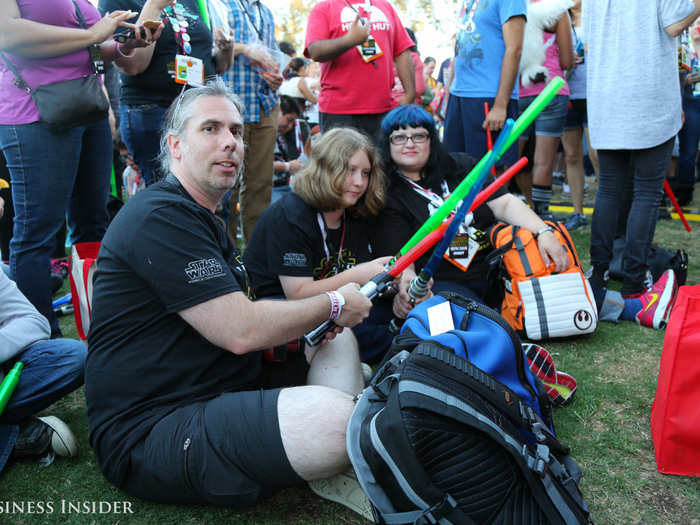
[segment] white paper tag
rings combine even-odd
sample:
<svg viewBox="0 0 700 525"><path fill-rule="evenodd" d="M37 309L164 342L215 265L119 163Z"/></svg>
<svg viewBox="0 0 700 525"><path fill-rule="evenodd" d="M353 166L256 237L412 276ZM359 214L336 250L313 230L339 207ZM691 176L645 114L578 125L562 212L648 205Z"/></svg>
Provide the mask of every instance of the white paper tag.
<svg viewBox="0 0 700 525"><path fill-rule="evenodd" d="M455 329L454 327L451 310L449 302L445 301L427 309L428 317L428 321L430 329L430 335L433 336L441 334Z"/></svg>

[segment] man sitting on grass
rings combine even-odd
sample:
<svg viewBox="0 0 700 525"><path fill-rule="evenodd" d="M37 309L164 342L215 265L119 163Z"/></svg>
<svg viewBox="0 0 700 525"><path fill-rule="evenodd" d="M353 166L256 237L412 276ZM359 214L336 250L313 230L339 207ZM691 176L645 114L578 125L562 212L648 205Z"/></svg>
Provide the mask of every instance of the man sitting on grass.
<svg viewBox="0 0 700 525"><path fill-rule="evenodd" d="M353 327L368 315L371 304L354 283L302 300L252 301L245 268L221 221L214 214L217 203L235 182L244 157L243 130L240 100L217 81L204 87L187 90L172 105L166 118L161 153L167 178L135 195L113 220L103 240L95 277L92 316L86 372L86 393L91 444L107 479L131 495L162 502L248 506L281 489L304 481L326 478L348 469L344 430L354 406L353 397L363 386L357 345L350 331L340 333L321 347L307 348L285 363L266 362L263 351L298 337L330 317L340 326ZM315 380L315 386L304 386L307 374Z"/></svg>

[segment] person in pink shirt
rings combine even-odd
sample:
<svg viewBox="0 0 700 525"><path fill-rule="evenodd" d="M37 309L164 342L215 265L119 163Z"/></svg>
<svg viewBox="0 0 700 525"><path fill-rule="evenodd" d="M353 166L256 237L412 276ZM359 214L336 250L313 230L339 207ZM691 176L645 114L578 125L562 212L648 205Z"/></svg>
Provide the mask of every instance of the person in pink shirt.
<svg viewBox="0 0 700 525"><path fill-rule="evenodd" d="M415 89L416 95L413 101L414 104L421 105L421 101L426 89L426 81L424 73L424 65L417 48L417 40L412 29L406 28L407 32L415 44L410 50L411 57L413 65ZM405 91L395 68L394 67L395 76L394 85L392 89L392 97L396 105L399 105L405 94Z"/></svg>
<svg viewBox="0 0 700 525"><path fill-rule="evenodd" d="M539 115L532 126L521 136L520 147L522 152L530 139L530 148L534 137L534 159L532 173L532 190L531 197L534 210L542 219L553 220L549 207L552 194L552 175L555 157L562 136L569 104L569 88L566 84L559 93ZM565 78L564 71L573 68L574 56L571 33L571 23L565 8L554 27L548 28L541 34L535 33L534 38L543 38L545 50L545 59L544 66L549 74L533 78L520 79L519 109L522 114L535 98L545 87L551 79L558 76ZM517 178L519 183L528 177L528 173ZM524 42L524 50L528 49L530 43ZM524 53L523 60L527 60Z"/></svg>
<svg viewBox="0 0 700 525"><path fill-rule="evenodd" d="M63 132L52 131L42 120L34 102L27 91L17 86L13 67L31 89L44 84L75 79L92 74L98 69L88 49L91 45L104 62L114 61L118 68L128 70L153 49L147 45L161 34L162 24L153 33L141 24L150 17L149 8L157 15L171 0L149 0L134 24L127 23L138 14L130 11L114 11L102 17L94 6L86 0L10 0L0 3L0 147L6 159L10 174L15 215L13 237L10 244L10 268L19 289L50 323L52 338L61 335L57 319L53 311L49 260L54 248L56 234L68 218L72 243L100 241L108 223L107 204L112 156L112 143L107 114L92 123L73 127ZM119 26L135 29L134 36L119 44L111 37Z"/></svg>

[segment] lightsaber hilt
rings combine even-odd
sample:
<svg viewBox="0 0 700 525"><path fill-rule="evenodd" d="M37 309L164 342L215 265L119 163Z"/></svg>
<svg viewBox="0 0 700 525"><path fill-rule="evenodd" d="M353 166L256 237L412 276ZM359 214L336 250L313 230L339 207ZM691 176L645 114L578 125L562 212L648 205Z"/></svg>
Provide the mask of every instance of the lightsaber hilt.
<svg viewBox="0 0 700 525"><path fill-rule="evenodd" d="M407 292L411 303L414 304L428 293L431 276L422 271L413 279L412 279Z"/></svg>
<svg viewBox="0 0 700 525"><path fill-rule="evenodd" d="M386 292L390 284L393 280L393 276L386 272L382 272L374 277L362 286L359 291L369 299L372 300L376 297ZM337 326L333 320L328 319L311 331L304 335L305 344L312 346L318 345L324 338L325 334Z"/></svg>
<svg viewBox="0 0 700 525"><path fill-rule="evenodd" d="M431 277L422 270L418 275L411 280L409 287L407 291L411 304L414 305L417 301L426 296L429 290L429 285ZM394 317L390 323L390 330L394 333L398 333L406 319Z"/></svg>

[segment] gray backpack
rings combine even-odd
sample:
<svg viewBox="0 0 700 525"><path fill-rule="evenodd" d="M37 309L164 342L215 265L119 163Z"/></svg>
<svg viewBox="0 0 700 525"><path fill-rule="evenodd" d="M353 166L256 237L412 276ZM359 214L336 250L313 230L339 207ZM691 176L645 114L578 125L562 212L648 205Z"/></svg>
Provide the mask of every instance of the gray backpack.
<svg viewBox="0 0 700 525"><path fill-rule="evenodd" d="M359 482L372 503L378 524L416 524L571 525L590 523L588 508L577 488L581 471L570 457L568 448L561 444L536 412L507 387L446 347L434 341L421 341L410 352L402 351L386 362L360 397L348 425L347 450Z"/></svg>

